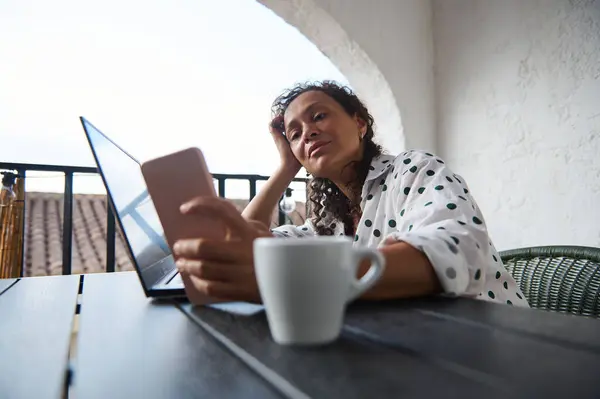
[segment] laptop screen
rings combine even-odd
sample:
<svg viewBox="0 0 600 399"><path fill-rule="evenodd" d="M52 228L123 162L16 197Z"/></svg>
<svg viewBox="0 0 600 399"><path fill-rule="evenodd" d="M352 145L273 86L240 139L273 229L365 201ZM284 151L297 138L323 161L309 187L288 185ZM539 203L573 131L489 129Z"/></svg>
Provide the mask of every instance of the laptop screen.
<svg viewBox="0 0 600 399"><path fill-rule="evenodd" d="M109 197L116 211L120 225L145 286L149 289L158 281L175 268L174 261L167 243L164 238L162 226L154 206L148 193L139 162L123 150L86 120L81 118L89 142Z"/></svg>

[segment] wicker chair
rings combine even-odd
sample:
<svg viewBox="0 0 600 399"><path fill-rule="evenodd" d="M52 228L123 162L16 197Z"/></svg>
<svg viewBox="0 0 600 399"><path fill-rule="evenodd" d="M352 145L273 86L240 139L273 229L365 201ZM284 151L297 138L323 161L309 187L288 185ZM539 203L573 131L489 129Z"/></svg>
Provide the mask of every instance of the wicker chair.
<svg viewBox="0 0 600 399"><path fill-rule="evenodd" d="M600 248L573 246L544 246L502 251L500 255L506 267L522 290L531 307L535 308L595 317L600 317Z"/></svg>

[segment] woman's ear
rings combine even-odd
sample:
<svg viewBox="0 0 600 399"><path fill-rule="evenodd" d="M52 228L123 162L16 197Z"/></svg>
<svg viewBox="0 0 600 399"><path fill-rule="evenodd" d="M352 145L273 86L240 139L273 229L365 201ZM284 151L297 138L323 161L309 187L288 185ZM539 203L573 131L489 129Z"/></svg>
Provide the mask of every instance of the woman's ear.
<svg viewBox="0 0 600 399"><path fill-rule="evenodd" d="M368 128L366 121L357 115L355 115L354 118L355 122L357 125L361 138L365 136L367 132Z"/></svg>

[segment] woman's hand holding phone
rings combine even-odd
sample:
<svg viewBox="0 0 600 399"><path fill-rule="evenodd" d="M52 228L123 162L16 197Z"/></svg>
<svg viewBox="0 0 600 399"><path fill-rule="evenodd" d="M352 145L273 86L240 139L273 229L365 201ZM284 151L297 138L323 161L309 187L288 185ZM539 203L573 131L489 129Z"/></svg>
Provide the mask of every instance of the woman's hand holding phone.
<svg viewBox="0 0 600 399"><path fill-rule="evenodd" d="M174 246L174 253L178 257L177 265L185 285L186 293L191 303L205 303L206 296L217 299L238 301L257 302L261 301L260 295L254 271L253 250L253 242L255 238L272 236L269 230L262 223L246 221L232 203L226 199L215 197L198 197L182 205L181 212L185 215L211 215L221 220L227 227L230 233L224 239L207 239L199 238L178 240Z"/></svg>

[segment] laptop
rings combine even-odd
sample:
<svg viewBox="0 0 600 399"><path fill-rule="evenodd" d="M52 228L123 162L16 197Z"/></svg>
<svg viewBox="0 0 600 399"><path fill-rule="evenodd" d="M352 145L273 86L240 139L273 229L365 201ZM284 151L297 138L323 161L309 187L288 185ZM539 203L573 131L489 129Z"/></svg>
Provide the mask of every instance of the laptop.
<svg viewBox="0 0 600 399"><path fill-rule="evenodd" d="M126 241L128 253L147 297L185 297L183 283L176 267L174 258L166 241L160 220L148 192L141 170L141 165L136 159L125 151L82 116L81 122L106 190L108 201Z"/></svg>

